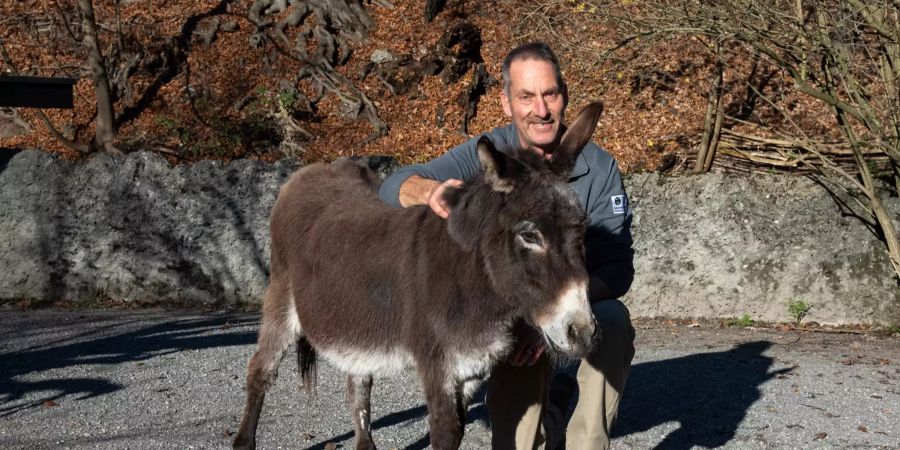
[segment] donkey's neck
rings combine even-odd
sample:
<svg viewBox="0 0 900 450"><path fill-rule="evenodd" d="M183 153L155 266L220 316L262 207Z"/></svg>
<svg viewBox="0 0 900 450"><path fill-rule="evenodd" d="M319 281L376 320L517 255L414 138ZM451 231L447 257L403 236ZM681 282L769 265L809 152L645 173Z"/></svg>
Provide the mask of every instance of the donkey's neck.
<svg viewBox="0 0 900 450"><path fill-rule="evenodd" d="M419 223L412 241L416 263L405 267L416 273L405 274L419 280L427 280L427 285L418 285L431 295L436 311L446 313L451 321L464 321L473 325L478 324L511 322L519 310L516 300L496 290L489 274L482 251L476 246L474 250L466 250L449 235L446 220L439 218L426 207L415 210L416 219Z"/></svg>

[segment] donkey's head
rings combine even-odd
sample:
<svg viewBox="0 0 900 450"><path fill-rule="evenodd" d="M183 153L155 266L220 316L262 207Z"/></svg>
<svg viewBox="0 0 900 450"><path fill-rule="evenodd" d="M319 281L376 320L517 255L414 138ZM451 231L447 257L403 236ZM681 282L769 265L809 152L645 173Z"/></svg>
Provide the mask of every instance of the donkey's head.
<svg viewBox="0 0 900 450"><path fill-rule="evenodd" d="M446 199L452 210L448 223L450 236L466 249L477 251L484 262L493 289L510 304L511 312L541 329L551 348L574 357L581 356L589 350L596 325L588 301L588 276L585 264L584 240L586 221L585 213L575 193L568 185L568 176L581 150L590 138L602 111L601 103L594 103L584 109L563 136L551 159L547 160L533 151L521 150L507 154L497 150L487 138L478 141L478 153L483 169L483 176L467 183L463 188L449 192Z"/></svg>

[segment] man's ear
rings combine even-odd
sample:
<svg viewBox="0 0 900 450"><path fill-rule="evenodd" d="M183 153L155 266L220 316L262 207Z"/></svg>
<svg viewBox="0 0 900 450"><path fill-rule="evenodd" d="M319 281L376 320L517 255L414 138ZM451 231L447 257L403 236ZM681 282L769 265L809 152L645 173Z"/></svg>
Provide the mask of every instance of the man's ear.
<svg viewBox="0 0 900 450"><path fill-rule="evenodd" d="M568 175L574 166L577 157L590 139L596 127L598 121L603 111L603 104L600 102L594 102L584 107L576 118L571 126L564 133L557 148L554 152L551 162L551 167L555 173L562 175Z"/></svg>
<svg viewBox="0 0 900 450"><path fill-rule="evenodd" d="M504 89L501 93L501 105L503 109L504 113L507 117L512 117L512 111L509 98Z"/></svg>
<svg viewBox="0 0 900 450"><path fill-rule="evenodd" d="M504 193L508 193L512 192L514 185L514 179L522 169L522 164L513 158L496 149L491 141L486 137L482 136L477 143L478 156L482 166L485 180L491 187L495 191Z"/></svg>

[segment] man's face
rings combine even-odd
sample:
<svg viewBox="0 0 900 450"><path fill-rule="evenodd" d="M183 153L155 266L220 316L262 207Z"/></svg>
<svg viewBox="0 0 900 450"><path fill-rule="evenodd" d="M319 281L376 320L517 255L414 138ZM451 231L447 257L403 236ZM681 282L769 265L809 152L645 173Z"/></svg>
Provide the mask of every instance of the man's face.
<svg viewBox="0 0 900 450"><path fill-rule="evenodd" d="M512 118L523 147L536 150L549 156L558 142L558 136L566 105L564 94L557 82L552 64L546 61L531 59L520 59L511 63L509 72L510 78L509 95L505 91L501 95L501 101L505 114Z"/></svg>

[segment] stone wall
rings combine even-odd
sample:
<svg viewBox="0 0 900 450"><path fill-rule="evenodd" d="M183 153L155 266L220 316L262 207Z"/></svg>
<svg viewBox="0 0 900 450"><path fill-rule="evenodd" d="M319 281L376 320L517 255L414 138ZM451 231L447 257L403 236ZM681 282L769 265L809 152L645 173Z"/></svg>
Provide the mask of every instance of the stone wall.
<svg viewBox="0 0 900 450"><path fill-rule="evenodd" d="M728 318L747 314L755 320L787 322L792 320L786 304L792 300L801 300L813 306L806 320L830 324L900 324L900 291L883 244L863 221L840 205L849 199L831 195L827 189L808 178L782 175L756 175L749 177L720 174L674 177L638 174L626 181L635 216L634 225L636 278L626 302L637 316ZM898 198L887 198L891 211L900 212Z"/></svg>
<svg viewBox="0 0 900 450"><path fill-rule="evenodd" d="M268 277L268 215L279 187L298 166L292 160L269 164L247 160L230 163L206 162L172 167L158 155L140 152L123 157L100 155L83 164L72 164L38 151L26 151L0 162L0 299L28 298L46 302L64 299L87 302L105 298L145 304L230 306L261 301ZM790 321L786 303L795 298L814 305L807 319L829 324L900 323L900 293L882 244L860 219L846 214L825 188L806 178L770 175L747 178L720 174L678 177L639 173L625 179L635 214L636 280L625 300L636 317L737 317L747 313L755 320ZM896 197L887 200L893 211L900 211ZM378 158L369 164L384 166Z"/></svg>

